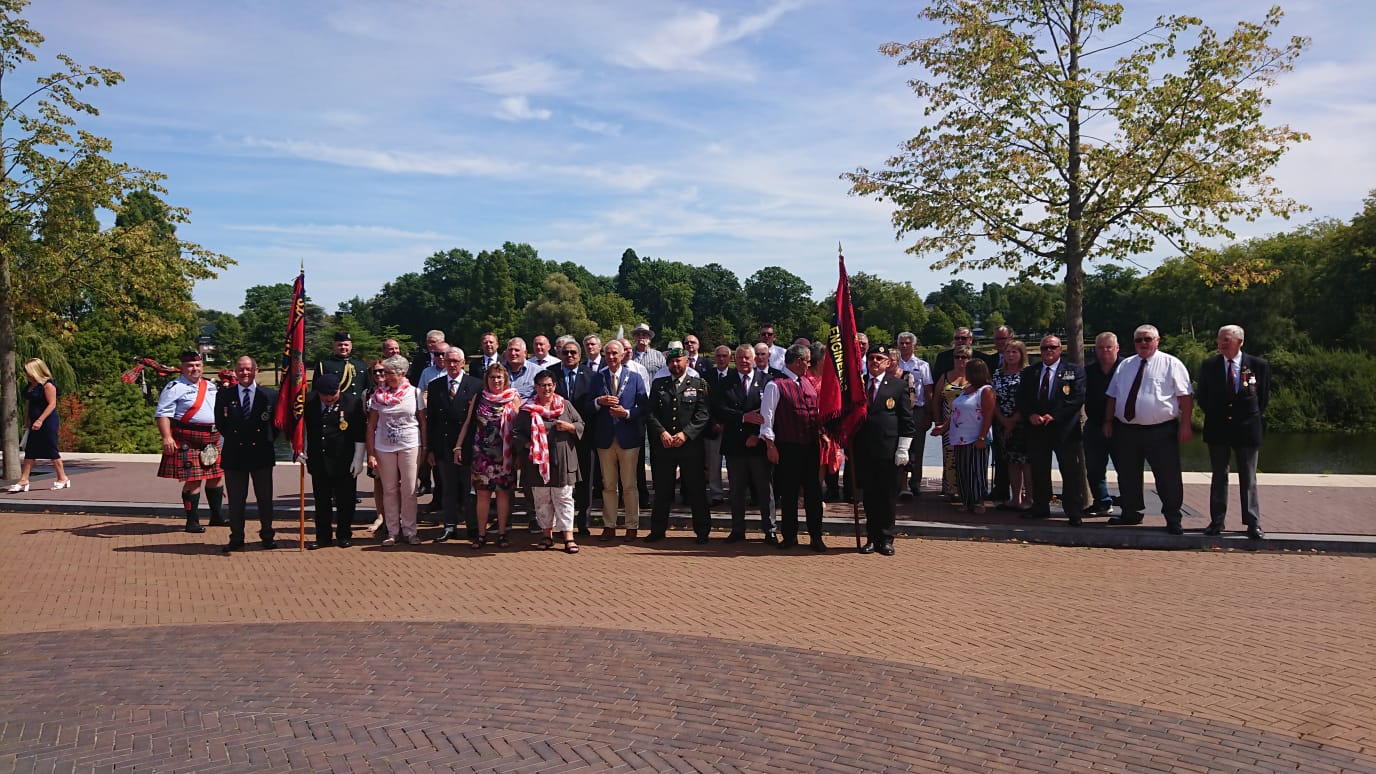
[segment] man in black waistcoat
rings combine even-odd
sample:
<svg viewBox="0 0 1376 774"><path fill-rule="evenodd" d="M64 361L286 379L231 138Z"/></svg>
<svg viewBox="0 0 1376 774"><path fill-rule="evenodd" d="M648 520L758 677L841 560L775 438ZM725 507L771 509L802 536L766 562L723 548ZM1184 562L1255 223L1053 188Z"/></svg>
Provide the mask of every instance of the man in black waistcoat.
<svg viewBox="0 0 1376 774"><path fill-rule="evenodd" d="M260 525L259 536L264 549L275 548L272 520L274 445L275 435L274 416L278 393L274 390L256 384L258 368L253 357L243 356L236 361L235 372L236 384L231 388L217 391L215 410L216 424L223 439L221 465L225 472L225 490L229 505L230 540L223 550L227 554L245 547L245 515L250 480L255 494Z"/></svg>
<svg viewBox="0 0 1376 774"><path fill-rule="evenodd" d="M444 530L434 541L443 542L456 538L460 512L465 514L466 534L469 540L477 539L478 527L474 510L470 508L471 468L466 464L454 463L454 449L461 441L459 434L468 416L472 400L482 393L483 385L481 380L465 372L466 358L462 348L449 346L439 357L446 371L431 380L426 387L426 410L427 454L432 466L438 471L439 489Z"/></svg>
<svg viewBox="0 0 1376 774"><path fill-rule="evenodd" d="M351 547L352 524L355 511L355 480L366 466L364 437L367 419L360 398L341 391L338 375L325 373L316 379L304 409L306 456L307 468L311 475L315 510L315 540L306 546L311 550L336 545L342 548Z"/></svg>
<svg viewBox="0 0 1376 774"><path fill-rule="evenodd" d="M565 335L556 340L551 353L560 361L546 370L554 379L556 394L571 402L574 408L587 422L591 422L596 413L595 399L600 389L597 372L581 362L582 353L577 338ZM575 447L579 462L580 478L574 489L575 527L579 536L590 536L589 512L597 467L594 434L589 431L577 439Z"/></svg>
<svg viewBox="0 0 1376 774"><path fill-rule="evenodd" d="M1071 526L1079 526L1082 522L1083 504L1081 500L1083 489L1080 412L1085 401L1086 381L1084 368L1063 358L1061 340L1055 336L1045 336L1040 343L1042 364L1028 366L1023 370L1016 400L1017 409L1026 424L1028 455L1032 471L1032 508L1023 518L1045 518L1049 516L1052 491L1051 474L1051 456L1055 454L1063 482L1062 506Z"/></svg>
<svg viewBox="0 0 1376 774"><path fill-rule="evenodd" d="M653 380L649 392L646 419L647 433L652 450L652 475L655 487L648 542L663 539L668 528L669 514L674 497L676 474L682 477L684 491L688 497L697 544L708 543L711 523L706 491L704 460L704 434L710 421L709 404L709 389L705 380L687 374L688 360L682 342L672 341L664 354L669 375Z"/></svg>
<svg viewBox="0 0 1376 774"><path fill-rule="evenodd" d="M907 466L909 448L917 431L912 408L912 389L903 375L895 376L888 374L891 353L888 347L877 343L868 349L865 387L868 400L866 418L853 435L849 453L856 474L856 484L861 490L865 510L868 542L859 550L866 555L877 552L887 556L894 555L894 530L897 495L896 472Z"/></svg>
<svg viewBox="0 0 1376 774"><path fill-rule="evenodd" d="M1210 523L1204 534L1219 535L1223 529L1226 516L1229 461L1236 454L1240 487L1242 518L1250 538L1260 540L1265 538L1260 522L1256 467L1262 436L1262 415L1269 398L1269 365L1264 359L1241 353L1245 333L1240 326L1228 325L1220 328L1217 337L1218 354L1205 360L1199 373L1197 399L1205 417L1203 433L1210 455L1212 474L1210 497Z"/></svg>

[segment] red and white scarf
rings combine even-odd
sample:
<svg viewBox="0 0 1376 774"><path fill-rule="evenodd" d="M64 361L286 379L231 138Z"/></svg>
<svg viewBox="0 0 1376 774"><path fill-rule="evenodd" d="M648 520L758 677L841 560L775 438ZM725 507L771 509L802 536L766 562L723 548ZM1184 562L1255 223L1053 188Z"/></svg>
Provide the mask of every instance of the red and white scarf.
<svg viewBox="0 0 1376 774"><path fill-rule="evenodd" d="M512 450L510 442L512 423L516 415L519 395L514 388L509 387L500 393L493 393L485 389L482 393L482 398L495 409L500 410L499 431L502 442L502 464L504 469L510 471L514 470L512 456Z"/></svg>
<svg viewBox="0 0 1376 774"><path fill-rule="evenodd" d="M408 379L404 375L397 388L393 391L387 387L385 382L374 391L370 400L372 408L381 410L398 404L406 397L411 387Z"/></svg>
<svg viewBox="0 0 1376 774"><path fill-rule="evenodd" d="M557 420L564 412L564 398L554 393L550 407L542 406L533 401L522 405L520 409L531 413L531 439L528 450L530 461L537 465L544 482L549 484L550 476L550 460L548 436L544 423L545 420Z"/></svg>

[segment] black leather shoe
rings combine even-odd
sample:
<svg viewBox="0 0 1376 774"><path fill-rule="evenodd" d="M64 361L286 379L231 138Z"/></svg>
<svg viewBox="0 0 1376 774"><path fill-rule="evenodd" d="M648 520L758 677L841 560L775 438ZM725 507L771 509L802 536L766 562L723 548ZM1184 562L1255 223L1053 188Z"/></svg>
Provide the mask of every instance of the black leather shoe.
<svg viewBox="0 0 1376 774"><path fill-rule="evenodd" d="M1125 516L1119 516L1108 519L1107 524L1112 525L1122 525L1131 526L1140 525L1142 522L1141 518L1137 518Z"/></svg>
<svg viewBox="0 0 1376 774"><path fill-rule="evenodd" d="M810 547L814 552L825 552L828 548L820 536L811 540Z"/></svg>
<svg viewBox="0 0 1376 774"><path fill-rule="evenodd" d="M1181 525L1177 524L1167 524L1166 531L1172 535L1183 535L1184 531Z"/></svg>
<svg viewBox="0 0 1376 774"><path fill-rule="evenodd" d="M185 525L184 531L190 533L203 533L207 530L198 521L188 520Z"/></svg>
<svg viewBox="0 0 1376 774"><path fill-rule="evenodd" d="M446 527L439 536L434 539L434 543L441 543L446 542L451 539L457 539L458 535L455 528Z"/></svg>
<svg viewBox="0 0 1376 774"><path fill-rule="evenodd" d="M1082 519L1078 517L1070 517L1069 520L1069 525L1072 527L1079 527L1083 525Z"/></svg>
<svg viewBox="0 0 1376 774"><path fill-rule="evenodd" d="M732 532L724 538L724 542L728 544L739 542L745 539L745 533Z"/></svg>
<svg viewBox="0 0 1376 774"><path fill-rule="evenodd" d="M1110 514L1112 509L1111 504L1101 502L1084 509L1083 516L1105 516Z"/></svg>
<svg viewBox="0 0 1376 774"><path fill-rule="evenodd" d="M1204 529L1203 534L1209 536L1216 536L1221 535L1224 526L1220 523L1214 523L1212 522Z"/></svg>
<svg viewBox="0 0 1376 774"><path fill-rule="evenodd" d="M337 541L336 545L341 548L348 548L352 547L352 541L347 539Z"/></svg>
<svg viewBox="0 0 1376 774"><path fill-rule="evenodd" d="M870 554L874 553L878 550L878 546L872 541L866 543L859 549L859 553L864 554Z"/></svg>
<svg viewBox="0 0 1376 774"><path fill-rule="evenodd" d="M893 542L884 542L878 549L879 553L885 556L893 556L895 553L895 548Z"/></svg>
<svg viewBox="0 0 1376 774"><path fill-rule="evenodd" d="M779 539L776 533L772 532L766 532L763 539L764 544L777 546L779 542Z"/></svg>
<svg viewBox="0 0 1376 774"><path fill-rule="evenodd" d="M779 548L785 550L790 549L798 545L797 537L785 537L775 545Z"/></svg>
<svg viewBox="0 0 1376 774"><path fill-rule="evenodd" d="M645 542L656 542L666 539L666 533L650 532L644 539Z"/></svg>
<svg viewBox="0 0 1376 774"><path fill-rule="evenodd" d="M1248 538L1255 540L1262 540L1266 539L1265 532L1257 525L1249 525L1246 531Z"/></svg>
<svg viewBox="0 0 1376 774"><path fill-rule="evenodd" d="M699 545L703 545L708 543L710 538L706 535L700 535L695 538L695 543Z"/></svg>
<svg viewBox="0 0 1376 774"><path fill-rule="evenodd" d="M577 535L581 538L591 537L592 533L590 529L586 527L582 527L577 530Z"/></svg>
<svg viewBox="0 0 1376 774"><path fill-rule="evenodd" d="M261 541L262 548L265 550L272 550L277 547L274 540L269 539Z"/></svg>
<svg viewBox="0 0 1376 774"><path fill-rule="evenodd" d="M228 520L222 516L211 516L208 522L210 526L229 526Z"/></svg>
<svg viewBox="0 0 1376 774"><path fill-rule="evenodd" d="M330 547L334 544L330 542L323 542L314 541L307 543L307 549L312 551L324 548Z"/></svg>
<svg viewBox="0 0 1376 774"><path fill-rule="evenodd" d="M244 549L244 544L240 542L232 542L222 547L222 553L228 554L235 551L239 551Z"/></svg>

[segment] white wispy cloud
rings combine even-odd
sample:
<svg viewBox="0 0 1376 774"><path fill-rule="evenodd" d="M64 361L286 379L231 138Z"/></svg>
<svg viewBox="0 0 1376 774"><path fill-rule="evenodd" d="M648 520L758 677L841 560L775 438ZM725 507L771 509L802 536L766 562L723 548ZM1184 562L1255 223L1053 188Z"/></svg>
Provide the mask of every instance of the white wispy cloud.
<svg viewBox="0 0 1376 774"><path fill-rule="evenodd" d="M565 91L577 78L577 73L562 69L550 62L542 60L518 64L504 69L471 77L467 81L492 94L525 96L551 94Z"/></svg>
<svg viewBox="0 0 1376 774"><path fill-rule="evenodd" d="M511 121L524 120L547 120L553 115L551 110L540 108L533 108L525 96L511 96L502 98L499 103L499 109L494 115L498 118Z"/></svg>
<svg viewBox="0 0 1376 774"><path fill-rule="evenodd" d="M454 236L435 231L417 231L387 226L370 226L366 225L301 223L285 225L279 224L239 224L227 226L226 229L230 231L310 237L321 236L342 237L351 239L368 238L387 240L441 241L452 240Z"/></svg>
<svg viewBox="0 0 1376 774"><path fill-rule="evenodd" d="M610 137L617 137L621 136L622 128L620 124L575 117L571 119L571 123L574 127L585 131L603 135Z"/></svg>
<svg viewBox="0 0 1376 774"><path fill-rule="evenodd" d="M719 14L702 10L683 13L669 20L643 38L629 42L612 60L626 67L671 71L675 70L698 71L721 70L704 59L705 54L765 30L777 22L780 17L798 6L793 2L779 2L760 13L743 17L733 24L725 23Z"/></svg>

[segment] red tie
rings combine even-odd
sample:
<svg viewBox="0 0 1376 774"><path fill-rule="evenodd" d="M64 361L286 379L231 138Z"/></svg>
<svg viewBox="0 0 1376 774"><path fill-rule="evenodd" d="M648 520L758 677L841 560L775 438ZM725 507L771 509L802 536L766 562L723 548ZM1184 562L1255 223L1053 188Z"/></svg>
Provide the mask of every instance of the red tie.
<svg viewBox="0 0 1376 774"><path fill-rule="evenodd" d="M1234 390L1235 394L1237 392L1237 388L1235 380L1233 365L1233 362L1230 358L1227 362L1227 376L1229 387Z"/></svg>
<svg viewBox="0 0 1376 774"><path fill-rule="evenodd" d="M1043 377L1041 384L1041 398L1043 402L1049 401L1050 382L1051 368L1044 368Z"/></svg>
<svg viewBox="0 0 1376 774"><path fill-rule="evenodd" d="M1146 362L1145 358L1139 358L1139 367L1129 391L1124 408L1123 415L1126 420L1130 422L1136 417L1136 404Z"/></svg>

